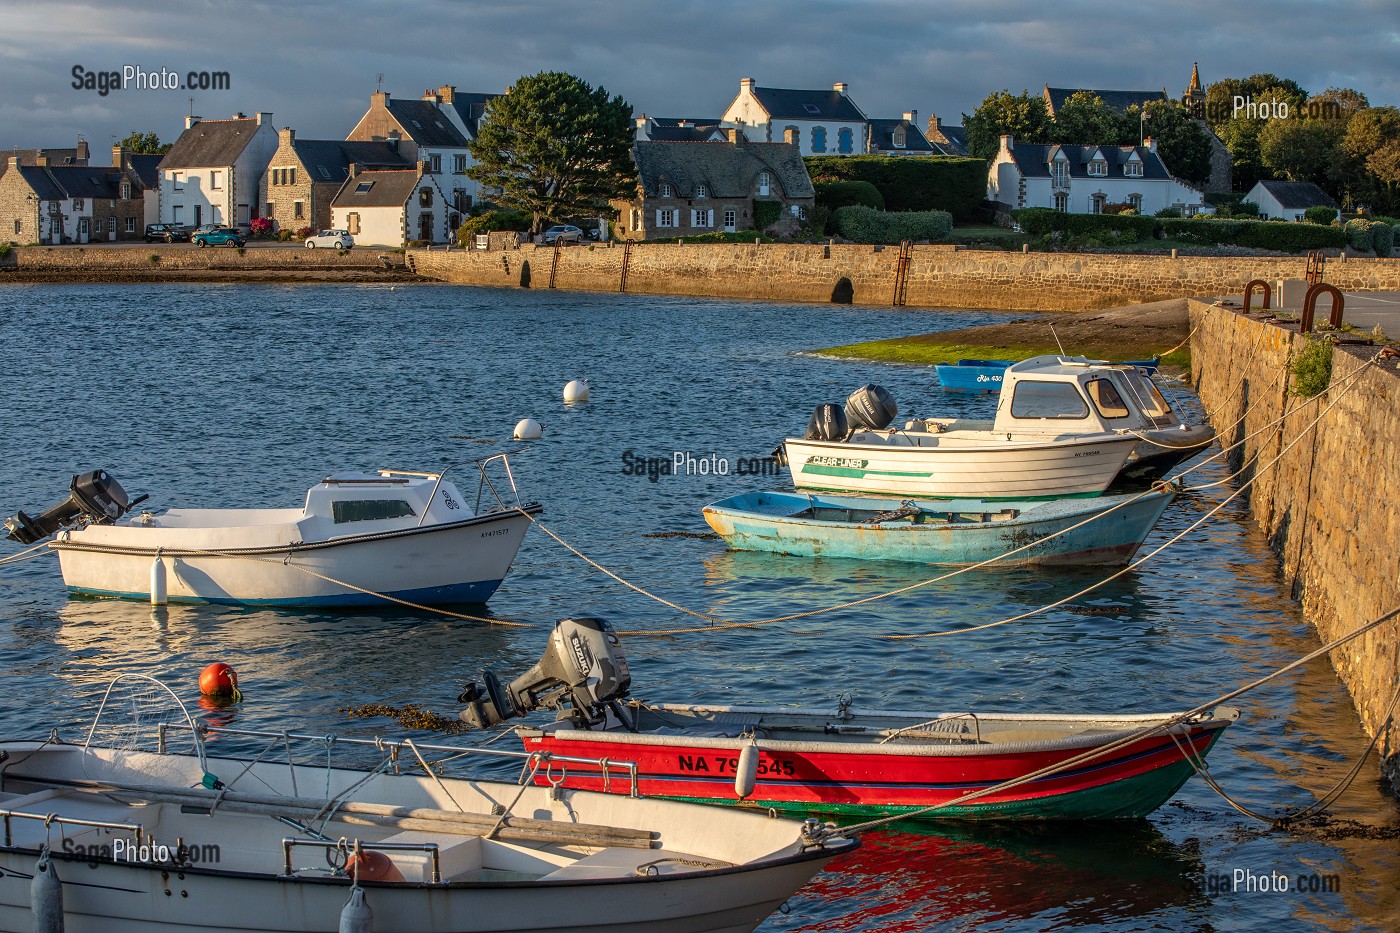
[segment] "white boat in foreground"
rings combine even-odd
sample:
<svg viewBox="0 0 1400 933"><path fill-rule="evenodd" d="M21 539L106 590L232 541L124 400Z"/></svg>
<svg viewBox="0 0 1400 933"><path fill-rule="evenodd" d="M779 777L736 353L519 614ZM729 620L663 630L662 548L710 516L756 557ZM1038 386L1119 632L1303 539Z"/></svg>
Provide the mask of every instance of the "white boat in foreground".
<svg viewBox="0 0 1400 933"><path fill-rule="evenodd" d="M444 474L390 470L332 475L309 489L302 508L262 509L176 508L139 512L115 479L101 469L74 478L69 499L35 519L21 513L5 522L11 538L29 544L54 534L49 546L58 553L65 585L74 593L178 602L308 607L370 606L404 602L422 605L486 602L504 580L539 504L521 504L504 454L476 463L481 475L474 506ZM487 475L487 464L500 460L515 500L508 505Z"/></svg>
<svg viewBox="0 0 1400 933"><path fill-rule="evenodd" d="M192 755L132 749L56 741L0 742L0 930L15 933L52 929L56 911L66 933L145 933L150 930L331 931L363 903L373 916L345 929L439 933L530 931L750 931L833 858L859 845L805 823L661 800L533 786L534 778L574 763L570 757L359 739L357 753L384 759L369 771L328 766L329 737L221 730L218 742L253 741L265 760L209 757L197 732ZM524 784L443 776L418 764L430 756L450 769L489 754L520 759ZM609 770L621 787L635 781L634 765L588 761ZM162 741L190 737L188 727L162 734ZM321 764L291 764L294 750ZM349 872L359 866L358 893ZM335 741L342 752L356 740Z"/></svg>
<svg viewBox="0 0 1400 933"><path fill-rule="evenodd" d="M843 411L833 404L818 407L805 438L788 438L783 445L795 488L802 490L909 496L942 499L1039 499L1100 495L1116 480L1149 481L1208 446L1215 437L1209 425L1184 425L1149 378L1131 364L1111 364L1079 357L1040 356L1012 365L1005 372L994 420L914 418L901 427L891 426L898 409L883 389L869 385L852 394Z"/></svg>

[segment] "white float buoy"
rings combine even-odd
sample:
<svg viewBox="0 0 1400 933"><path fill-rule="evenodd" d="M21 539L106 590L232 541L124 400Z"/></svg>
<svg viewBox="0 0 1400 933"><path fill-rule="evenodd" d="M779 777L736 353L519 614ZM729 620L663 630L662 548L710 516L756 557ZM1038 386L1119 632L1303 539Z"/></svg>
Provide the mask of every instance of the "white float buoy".
<svg viewBox="0 0 1400 933"><path fill-rule="evenodd" d="M64 933L64 920L61 883L56 874L54 865L51 863L49 846L46 842L42 848L31 884L31 909L34 933Z"/></svg>
<svg viewBox="0 0 1400 933"><path fill-rule="evenodd" d="M531 418L525 418L518 422L514 429L513 438L517 440L534 440L542 438L542 424Z"/></svg>
<svg viewBox="0 0 1400 933"><path fill-rule="evenodd" d="M735 778L734 783L736 795L741 800L746 799L754 793L760 756L760 750L756 741L752 741L741 750L735 770Z"/></svg>
<svg viewBox="0 0 1400 933"><path fill-rule="evenodd" d="M581 380L576 379L569 382L563 389L563 400L567 403L576 403L587 402L589 399L589 388L587 379Z"/></svg>
<svg viewBox="0 0 1400 933"><path fill-rule="evenodd" d="M365 891L356 884L352 887L349 898L343 908L339 919L339 933L372 933L373 914L368 905L366 899Z"/></svg>
<svg viewBox="0 0 1400 933"><path fill-rule="evenodd" d="M163 606L167 604L168 597L167 590L167 574L163 559L159 551L153 561L150 571L150 597L152 606Z"/></svg>

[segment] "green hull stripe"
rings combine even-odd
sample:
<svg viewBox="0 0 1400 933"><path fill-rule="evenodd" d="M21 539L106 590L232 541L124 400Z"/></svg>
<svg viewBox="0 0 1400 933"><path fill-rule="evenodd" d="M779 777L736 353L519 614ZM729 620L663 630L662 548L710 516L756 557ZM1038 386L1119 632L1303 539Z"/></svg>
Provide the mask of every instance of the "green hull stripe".
<svg viewBox="0 0 1400 933"><path fill-rule="evenodd" d="M805 483L798 485L794 487L801 492L823 492L848 495L853 493L865 496L885 496L892 495L913 496L923 500L939 500L976 499L987 502L1016 501L1048 501L1066 499L1088 499L1099 498L1104 493L1094 492L1086 492L1058 495L1024 495L1004 496L957 494L938 495L910 488L881 490L855 489L851 487L833 487L814 485Z"/></svg>

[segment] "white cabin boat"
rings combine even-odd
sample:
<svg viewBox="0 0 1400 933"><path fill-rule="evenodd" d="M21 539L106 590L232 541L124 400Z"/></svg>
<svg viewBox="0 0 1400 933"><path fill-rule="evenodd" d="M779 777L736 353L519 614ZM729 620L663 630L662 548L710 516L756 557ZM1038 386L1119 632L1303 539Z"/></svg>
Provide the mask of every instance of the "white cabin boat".
<svg viewBox="0 0 1400 933"><path fill-rule="evenodd" d="M1149 377L1130 364L1110 364L1079 357L1040 356L1016 364L1006 369L994 420L915 418L901 428L859 419L844 436L789 438L783 447L797 490L903 495L930 498L1026 499L1100 495L1117 479L1145 481L1160 477L1167 469L1208 446L1215 437L1209 425L1184 425Z"/></svg>

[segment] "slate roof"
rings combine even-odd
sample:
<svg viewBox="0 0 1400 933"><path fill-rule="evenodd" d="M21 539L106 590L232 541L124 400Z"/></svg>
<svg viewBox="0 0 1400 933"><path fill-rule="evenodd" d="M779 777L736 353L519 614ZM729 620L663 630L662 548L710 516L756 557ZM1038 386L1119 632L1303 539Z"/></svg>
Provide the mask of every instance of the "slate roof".
<svg viewBox="0 0 1400 933"><path fill-rule="evenodd" d="M1086 146L1014 143L1012 154L1015 163L1022 176L1048 178L1051 174L1049 165L1058 151L1063 151L1068 159L1070 178L1126 178L1123 168L1135 151L1143 163L1143 180L1164 180L1172 178L1160 157L1145 147L1123 146ZM1107 176L1089 176L1088 166L1095 151L1101 152L1107 164Z"/></svg>
<svg viewBox="0 0 1400 933"><path fill-rule="evenodd" d="M420 100L403 100L391 98L387 101L387 108L401 125L408 136L420 146L465 148L468 142L445 114L441 113L433 102Z"/></svg>
<svg viewBox="0 0 1400 933"><path fill-rule="evenodd" d="M69 196L44 167L19 165L18 170L22 178L27 182L41 201L51 201L66 200Z"/></svg>
<svg viewBox="0 0 1400 933"><path fill-rule="evenodd" d="M1163 101L1168 99L1165 90L1138 91L1132 90L1095 90L1075 88L1054 88L1046 86L1043 92L1047 100L1048 107L1052 116L1061 109L1068 98L1080 90L1086 90L1102 99L1105 105L1123 114L1132 105L1141 105L1150 101Z"/></svg>
<svg viewBox="0 0 1400 933"><path fill-rule="evenodd" d="M332 202L332 206L346 208L402 207L416 191L421 177L415 168L402 170L375 170L362 172L352 178L347 178ZM360 192L358 188L367 183L372 183L368 191Z"/></svg>
<svg viewBox="0 0 1400 933"><path fill-rule="evenodd" d="M820 120L850 122L863 122L866 118L848 97L834 90L812 90L754 87L750 88L758 102L773 120Z"/></svg>
<svg viewBox="0 0 1400 933"><path fill-rule="evenodd" d="M117 169L105 167L58 166L48 168L48 173L71 198L119 198L121 175Z"/></svg>
<svg viewBox="0 0 1400 933"><path fill-rule="evenodd" d="M305 140L294 139L291 145L313 183L341 183L348 177L350 163L355 162L368 166L408 166L407 161L386 141Z"/></svg>
<svg viewBox="0 0 1400 933"><path fill-rule="evenodd" d="M648 130L648 138L653 141L692 142L707 142L720 128L720 118L658 118L651 118Z"/></svg>
<svg viewBox="0 0 1400 933"><path fill-rule="evenodd" d="M909 121L900 118L896 119L869 119L871 145L873 149L881 151L903 151L933 153L942 151L929 141L918 127ZM905 146L896 148L893 141L894 129L902 125L905 130Z"/></svg>
<svg viewBox="0 0 1400 933"><path fill-rule="evenodd" d="M483 93L454 91L452 104L446 105L454 108L471 134L475 137L487 103L502 95L493 93Z"/></svg>
<svg viewBox="0 0 1400 933"><path fill-rule="evenodd" d="M948 144L934 142L947 155L967 155L967 144L965 128L959 125L953 125L941 124L939 128L944 137L948 140Z"/></svg>
<svg viewBox="0 0 1400 933"><path fill-rule="evenodd" d="M634 143L632 153L646 197L656 197L661 183L674 185L678 198L693 198L698 184L706 184L710 198L752 198L757 176L762 171L770 172L783 196L790 200L814 198L815 192L797 146L786 143L723 143L641 141Z"/></svg>
<svg viewBox="0 0 1400 933"><path fill-rule="evenodd" d="M185 130L159 164L160 170L170 169L233 166L261 125L253 117L223 120L201 120Z"/></svg>
<svg viewBox="0 0 1400 933"><path fill-rule="evenodd" d="M1270 194L1285 209L1304 209L1315 206L1321 206L1336 209L1338 206L1334 199L1313 182L1294 182L1274 180L1261 180L1257 184Z"/></svg>
<svg viewBox="0 0 1400 933"><path fill-rule="evenodd" d="M159 183L159 173L158 168L164 156L157 154L134 154L129 156L131 168L143 186L149 189L157 188Z"/></svg>

